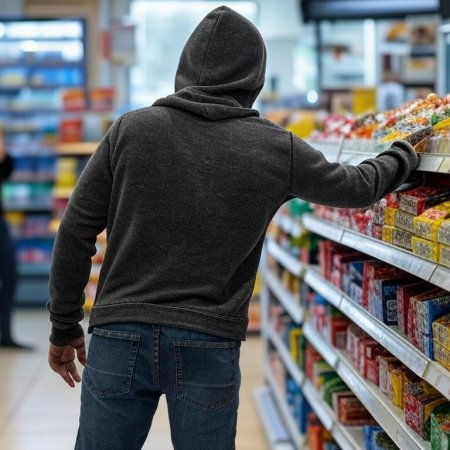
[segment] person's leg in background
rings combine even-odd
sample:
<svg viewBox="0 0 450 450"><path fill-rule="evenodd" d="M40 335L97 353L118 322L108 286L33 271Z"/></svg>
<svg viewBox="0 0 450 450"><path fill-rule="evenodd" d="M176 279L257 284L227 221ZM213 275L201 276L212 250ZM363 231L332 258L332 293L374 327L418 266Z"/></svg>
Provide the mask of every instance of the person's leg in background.
<svg viewBox="0 0 450 450"><path fill-rule="evenodd" d="M158 384L157 364L155 357L159 345L154 325L132 323L107 324L94 329L90 342L86 366L83 373L80 422L75 450L140 450L146 440L161 394Z"/></svg>
<svg viewBox="0 0 450 450"><path fill-rule="evenodd" d="M6 221L0 215L0 346L7 347L22 347L13 341L11 328L12 312L17 282L17 273L15 251L14 245Z"/></svg>
<svg viewBox="0 0 450 450"><path fill-rule="evenodd" d="M240 342L192 331L168 327L161 327L160 349L159 362L160 360L161 388L166 395L170 422L172 442L175 450L234 450L239 399L239 391L241 379L239 366Z"/></svg>

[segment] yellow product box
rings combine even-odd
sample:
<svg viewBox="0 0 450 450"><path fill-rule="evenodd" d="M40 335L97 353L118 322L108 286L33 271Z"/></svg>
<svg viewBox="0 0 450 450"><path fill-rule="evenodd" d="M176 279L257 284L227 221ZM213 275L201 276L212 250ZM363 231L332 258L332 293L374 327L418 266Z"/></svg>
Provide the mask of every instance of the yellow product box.
<svg viewBox="0 0 450 450"><path fill-rule="evenodd" d="M384 224L394 226L395 222L395 212L398 209L390 207L386 207L384 211Z"/></svg>
<svg viewBox="0 0 450 450"><path fill-rule="evenodd" d="M392 243L397 246L399 246L406 249L411 251L412 249L412 241L413 233L400 229L394 227L394 229L392 233Z"/></svg>
<svg viewBox="0 0 450 450"><path fill-rule="evenodd" d="M423 258L434 262L438 262L439 258L439 244L435 242L431 241L416 236L412 236L412 249L413 253Z"/></svg>
<svg viewBox="0 0 450 450"><path fill-rule="evenodd" d="M394 225L398 228L402 229L411 233L415 233L414 224L414 219L416 216L400 210L396 210L394 214Z"/></svg>
<svg viewBox="0 0 450 450"><path fill-rule="evenodd" d="M450 246L442 244L440 244L439 255L439 263L442 265L450 268Z"/></svg>
<svg viewBox="0 0 450 450"><path fill-rule="evenodd" d="M438 342L442 345L450 348L450 314L445 315L435 320L432 324L433 335L433 339Z"/></svg>
<svg viewBox="0 0 450 450"><path fill-rule="evenodd" d="M438 241L443 244L450 245L450 219L446 219L439 227L438 232Z"/></svg>
<svg viewBox="0 0 450 450"><path fill-rule="evenodd" d="M391 371L390 375L391 383L390 388L389 397L394 405L402 409L403 409L404 376L404 370L401 368L396 368Z"/></svg>
<svg viewBox="0 0 450 450"><path fill-rule="evenodd" d="M394 226L390 225L383 225L382 230L382 240L385 242L392 244L393 242L393 231L395 228Z"/></svg>
<svg viewBox="0 0 450 450"><path fill-rule="evenodd" d="M450 370L450 348L443 345L439 342L435 340L433 341L434 359L447 369Z"/></svg>
<svg viewBox="0 0 450 450"><path fill-rule="evenodd" d="M427 209L420 215L414 218L414 222L415 234L422 238L434 241L437 241L438 237L438 231L440 226L444 221L450 214L450 210L443 204L436 207Z"/></svg>

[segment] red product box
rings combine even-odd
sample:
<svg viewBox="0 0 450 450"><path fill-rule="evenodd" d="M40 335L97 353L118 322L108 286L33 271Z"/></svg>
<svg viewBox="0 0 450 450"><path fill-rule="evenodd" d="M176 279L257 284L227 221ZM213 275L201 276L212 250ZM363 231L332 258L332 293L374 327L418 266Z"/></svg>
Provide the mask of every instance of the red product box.
<svg viewBox="0 0 450 450"><path fill-rule="evenodd" d="M370 338L361 339L358 344L358 353L359 359L358 357L356 366L359 372L362 376L365 376L366 370L366 351L369 347L374 346L378 344L374 339L369 337Z"/></svg>
<svg viewBox="0 0 450 450"><path fill-rule="evenodd" d="M400 192L400 202L399 209L414 215L419 215L427 209L440 203L442 203L450 199L450 190L447 188L442 188L427 186L422 186L408 191Z"/></svg>
<svg viewBox="0 0 450 450"><path fill-rule="evenodd" d="M330 279L331 275L333 256L339 253L349 253L354 251L350 249L332 241L327 241L323 240L319 242L319 259L321 271L321 275L328 280Z"/></svg>
<svg viewBox="0 0 450 450"><path fill-rule="evenodd" d="M312 345L308 345L306 348L305 357L305 374L307 379L313 380L313 373L314 365L316 362L323 361L323 357L322 356Z"/></svg>
<svg viewBox="0 0 450 450"><path fill-rule="evenodd" d="M398 192L392 192L385 197L386 201L386 206L392 208L399 208L400 204L400 196Z"/></svg>
<svg viewBox="0 0 450 450"><path fill-rule="evenodd" d="M366 408L352 392L337 392L332 394L333 400L333 408L336 413L339 422L346 426L359 426L372 424L376 423Z"/></svg>
<svg viewBox="0 0 450 450"><path fill-rule="evenodd" d="M351 324L348 328L347 339L347 353L352 362L356 366L358 361L357 356L359 352L358 346L360 340L368 337L367 333L366 333L361 329L355 325Z"/></svg>
<svg viewBox="0 0 450 450"><path fill-rule="evenodd" d="M358 261L363 259L367 259L368 257L358 252L352 252L354 253L336 254L333 256L331 276L330 279L331 283L341 289L343 285L342 282L344 271L346 268L346 263L354 261Z"/></svg>
<svg viewBox="0 0 450 450"><path fill-rule="evenodd" d="M422 281L417 281L417 282L399 287L397 291L397 310L398 326L401 333L406 336L407 334L407 317L410 300L411 297L417 295L435 288L432 284Z"/></svg>
<svg viewBox="0 0 450 450"><path fill-rule="evenodd" d="M410 297L408 309L407 320L407 324L408 338L412 344L419 348L419 339L422 339L418 332L418 321L416 303L418 302L425 301L431 298L436 295L442 294L442 289L438 288L432 288L432 289L417 295Z"/></svg>
<svg viewBox="0 0 450 450"><path fill-rule="evenodd" d="M379 383L379 363L378 356L388 354L387 350L382 346L376 342L375 343L369 344L365 346L364 361L364 366L363 370L362 375L366 378L378 385ZM372 372L376 369L376 373Z"/></svg>
<svg viewBox="0 0 450 450"><path fill-rule="evenodd" d="M347 339L347 331L350 324L350 320L345 317L334 317L329 320L329 328L328 332L329 338L329 342L335 347L342 350L346 349Z"/></svg>

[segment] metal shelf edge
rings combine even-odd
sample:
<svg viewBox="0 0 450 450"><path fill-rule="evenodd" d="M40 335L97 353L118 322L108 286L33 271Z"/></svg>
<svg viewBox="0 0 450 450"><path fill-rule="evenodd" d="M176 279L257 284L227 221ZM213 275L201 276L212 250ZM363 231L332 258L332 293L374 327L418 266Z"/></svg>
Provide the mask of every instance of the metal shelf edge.
<svg viewBox="0 0 450 450"><path fill-rule="evenodd" d="M304 310L301 306L297 304L294 299L294 295L284 288L279 280L270 270L266 268L262 270L263 279L267 284L270 290L277 298L289 314L293 320L297 323L301 323L303 319L304 315Z"/></svg>

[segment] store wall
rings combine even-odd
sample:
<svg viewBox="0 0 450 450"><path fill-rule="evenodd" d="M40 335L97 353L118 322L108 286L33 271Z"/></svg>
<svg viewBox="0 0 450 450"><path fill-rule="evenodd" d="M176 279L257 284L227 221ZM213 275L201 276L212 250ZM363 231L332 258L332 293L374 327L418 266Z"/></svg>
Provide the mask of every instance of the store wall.
<svg viewBox="0 0 450 450"><path fill-rule="evenodd" d="M52 17L75 16L85 17L87 22L88 34L87 47L88 45L88 70L89 86L93 87L101 85L100 65L98 62L101 57L101 33L98 26L99 16L99 4L100 0L78 0L75 2L71 2L59 0L23 0L23 14L27 16L36 17Z"/></svg>
<svg viewBox="0 0 450 450"><path fill-rule="evenodd" d="M278 94L282 96L286 96L295 92L293 81L293 54L298 42L301 31L301 16L298 0L284 0L280 2L272 0L257 0L259 5L259 21L258 26L266 43L268 55L266 76L268 80L273 77L277 78ZM270 87L266 85L265 91Z"/></svg>

